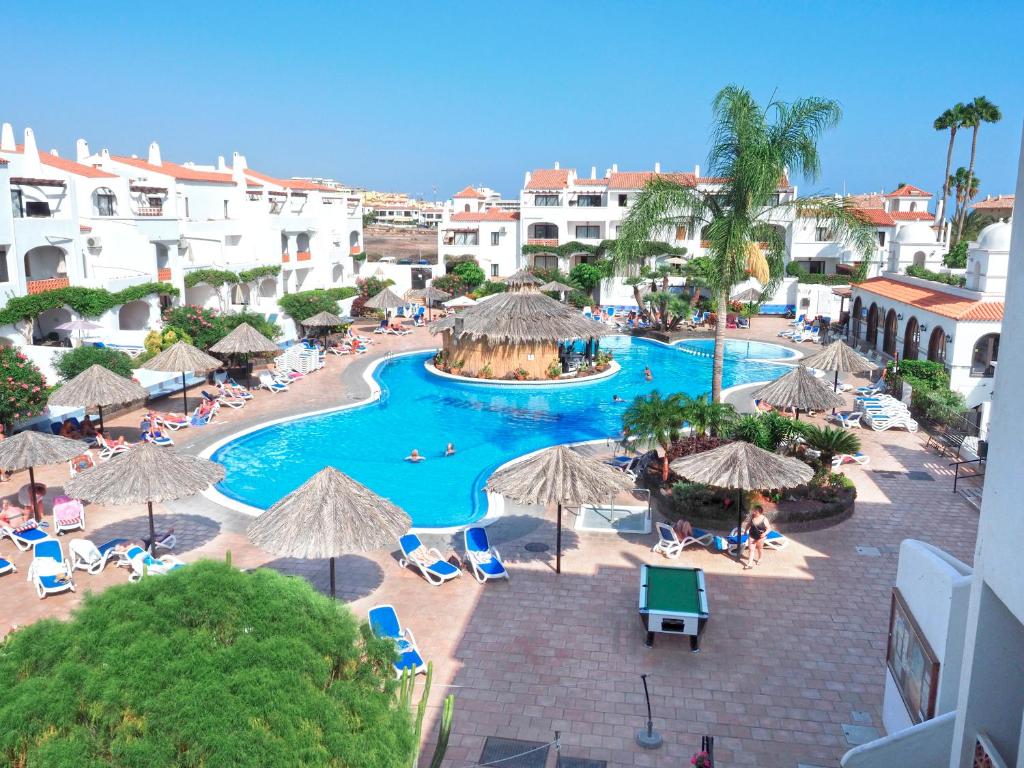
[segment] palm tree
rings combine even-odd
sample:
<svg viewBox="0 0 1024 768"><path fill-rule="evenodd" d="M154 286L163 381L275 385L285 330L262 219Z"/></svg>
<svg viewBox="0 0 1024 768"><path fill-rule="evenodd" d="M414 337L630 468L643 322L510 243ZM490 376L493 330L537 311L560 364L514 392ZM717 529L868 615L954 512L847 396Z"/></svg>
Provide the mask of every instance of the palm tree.
<svg viewBox="0 0 1024 768"><path fill-rule="evenodd" d="M786 242L778 228L771 225L793 215L814 219L836 233L837 239L851 243L867 257L872 251L875 231L860 220L841 200L822 196L777 202L780 181L791 172L815 179L821 166L816 144L821 134L838 123L841 112L837 102L818 98L800 99L791 103L773 100L765 107L759 106L747 90L731 85L722 89L713 100L714 124L712 146L709 155L709 173L725 180L705 190L681 177L657 175L645 185L621 225L614 257L618 271L635 271L645 243L676 226L686 226L690 232L701 231L713 269L703 276L718 306L712 384L712 400L721 401L724 338L730 289L753 272L767 271L769 279L761 293L772 296L782 273Z"/></svg>
<svg viewBox="0 0 1024 768"><path fill-rule="evenodd" d="M966 211L970 202L978 195L980 180L964 167L959 167L954 174L949 177L948 182L950 187L954 192L954 198L956 206L954 218L959 224L958 229L955 235L953 246L962 239L964 221L966 217Z"/></svg>
<svg viewBox="0 0 1024 768"><path fill-rule="evenodd" d="M998 221L998 217L992 214L974 209L964 217L964 224L961 236L961 240L968 241L975 241L982 229L989 225Z"/></svg>
<svg viewBox="0 0 1024 768"><path fill-rule="evenodd" d="M831 468L833 459L837 454L848 454L852 455L858 452L861 446L859 438L851 431L839 428L821 427L806 422L800 429L803 437L809 447L820 452L822 467Z"/></svg>
<svg viewBox="0 0 1024 768"><path fill-rule="evenodd" d="M647 396L639 395L625 410L622 417L623 431L626 440L631 439L640 445L651 448L660 447L663 451L661 475L663 482L667 482L669 475L669 449L674 441L678 440L681 434L684 418L683 405L683 394L673 394L663 398L656 389Z"/></svg>
<svg viewBox="0 0 1024 768"><path fill-rule="evenodd" d="M738 415L735 409L731 404L712 401L706 394L696 397L682 396L683 415L685 421L691 426L691 437L695 438L705 435L717 436L725 432Z"/></svg>
<svg viewBox="0 0 1024 768"><path fill-rule="evenodd" d="M948 130L949 136L941 206L940 211L944 220L947 216L946 208L948 195L950 188L949 179L955 139L958 129L963 127L967 109L964 104L959 102L952 107L946 110L934 121L933 126L937 131Z"/></svg>
<svg viewBox="0 0 1024 768"><path fill-rule="evenodd" d="M994 123L1002 120L1002 115L998 106L983 96L973 98L972 102L967 106L967 111L964 127L972 127L972 138L970 162L968 170L969 176L973 177L975 162L978 134L982 123ZM957 239L960 238L963 227L966 208L960 210L960 216L957 222ZM971 184L967 183L969 189Z"/></svg>

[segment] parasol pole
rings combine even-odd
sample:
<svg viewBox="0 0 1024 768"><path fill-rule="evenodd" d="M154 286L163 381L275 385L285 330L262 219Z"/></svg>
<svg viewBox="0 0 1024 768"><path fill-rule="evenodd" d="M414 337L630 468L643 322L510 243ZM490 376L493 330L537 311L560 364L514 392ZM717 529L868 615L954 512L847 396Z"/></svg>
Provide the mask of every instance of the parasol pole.
<svg viewBox="0 0 1024 768"><path fill-rule="evenodd" d="M187 417L188 411L187 399L186 384L186 373L187 372L183 371L181 376L183 391L183 403L184 413Z"/></svg>
<svg viewBox="0 0 1024 768"><path fill-rule="evenodd" d="M153 513L153 501L147 501L148 517L150 536L150 544L149 548L150 554L154 554L156 541L154 516Z"/></svg>
<svg viewBox="0 0 1024 768"><path fill-rule="evenodd" d="M330 585L330 593L332 600L336 598L336 587L335 564L335 557L329 557Z"/></svg>
<svg viewBox="0 0 1024 768"><path fill-rule="evenodd" d="M742 503L743 493L743 489L737 489L737 502L738 516L737 535L736 558L737 562L742 562L742 541L743 507Z"/></svg>
<svg viewBox="0 0 1024 768"><path fill-rule="evenodd" d="M560 574L561 570L562 529L562 505L559 501L557 505L557 516L556 539L556 574Z"/></svg>
<svg viewBox="0 0 1024 768"><path fill-rule="evenodd" d="M34 469L31 465L28 467L30 482L28 495L30 504L32 505L32 516L38 523L41 519L41 516L39 515L36 495L35 491L36 489L34 477Z"/></svg>
<svg viewBox="0 0 1024 768"><path fill-rule="evenodd" d="M104 430L103 415L102 405L97 405L98 410L99 414L99 423L100 421L99 428L101 432Z"/></svg>

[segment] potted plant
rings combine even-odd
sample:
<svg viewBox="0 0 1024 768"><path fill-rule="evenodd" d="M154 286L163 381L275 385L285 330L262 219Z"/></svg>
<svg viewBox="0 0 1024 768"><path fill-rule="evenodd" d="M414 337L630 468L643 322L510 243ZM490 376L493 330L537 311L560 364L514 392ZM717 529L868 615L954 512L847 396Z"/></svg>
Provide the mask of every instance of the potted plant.
<svg viewBox="0 0 1024 768"><path fill-rule="evenodd" d="M524 368L520 367L512 371L513 377L516 381L524 381L529 378L529 374Z"/></svg>
<svg viewBox="0 0 1024 768"><path fill-rule="evenodd" d="M493 369L490 362L487 362L478 372L479 377L485 379L489 379L493 378Z"/></svg>
<svg viewBox="0 0 1024 768"><path fill-rule="evenodd" d="M556 358L550 362L546 372L549 379L558 379L562 374L562 366L560 361Z"/></svg>

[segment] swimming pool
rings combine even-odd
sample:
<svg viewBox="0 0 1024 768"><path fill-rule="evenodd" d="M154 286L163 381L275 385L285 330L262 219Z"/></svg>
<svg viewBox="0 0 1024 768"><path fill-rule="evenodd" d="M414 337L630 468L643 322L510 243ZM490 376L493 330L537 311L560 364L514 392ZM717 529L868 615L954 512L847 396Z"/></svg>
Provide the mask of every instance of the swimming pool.
<svg viewBox="0 0 1024 768"><path fill-rule="evenodd" d="M429 374L423 366L430 353L401 356L379 367L374 374L382 389L381 399L355 408L296 419L248 433L218 448L211 457L226 466L226 479L216 487L224 496L264 510L326 466L334 466L408 511L416 527L452 527L468 524L485 516L487 503L483 487L495 468L520 455L557 444L619 435L624 404L611 402L615 393L626 400L655 389L696 395L710 391L711 361L653 341L618 336L602 340L602 347L611 350L623 368L616 376L592 383L554 387L520 388L454 382ZM789 369L773 364L729 358L724 369L724 387L776 378ZM415 447L428 459L416 465L402 460ZM457 454L446 459L443 455L448 441L455 443ZM643 367L650 366L655 380L644 381Z"/></svg>
<svg viewBox="0 0 1024 768"><path fill-rule="evenodd" d="M737 339L726 339L724 354L726 358L750 360L784 360L791 361L801 357L800 352L782 345L761 341ZM702 338L700 339L689 339L676 344L682 348L698 351L704 354L712 355L714 351L714 338Z"/></svg>

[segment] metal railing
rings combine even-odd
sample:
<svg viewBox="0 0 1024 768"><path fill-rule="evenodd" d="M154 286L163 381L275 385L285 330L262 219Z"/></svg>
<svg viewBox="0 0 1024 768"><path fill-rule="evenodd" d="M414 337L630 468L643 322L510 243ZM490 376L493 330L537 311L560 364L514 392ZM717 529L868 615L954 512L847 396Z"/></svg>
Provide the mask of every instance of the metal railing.
<svg viewBox="0 0 1024 768"><path fill-rule="evenodd" d="M983 464L986 460L985 458L976 458L978 459L963 460L951 463L947 466L955 467L954 482L952 492L956 494L959 477L960 466L967 464L979 463ZM977 478L984 477L985 473L983 472L978 472L964 477Z"/></svg>

